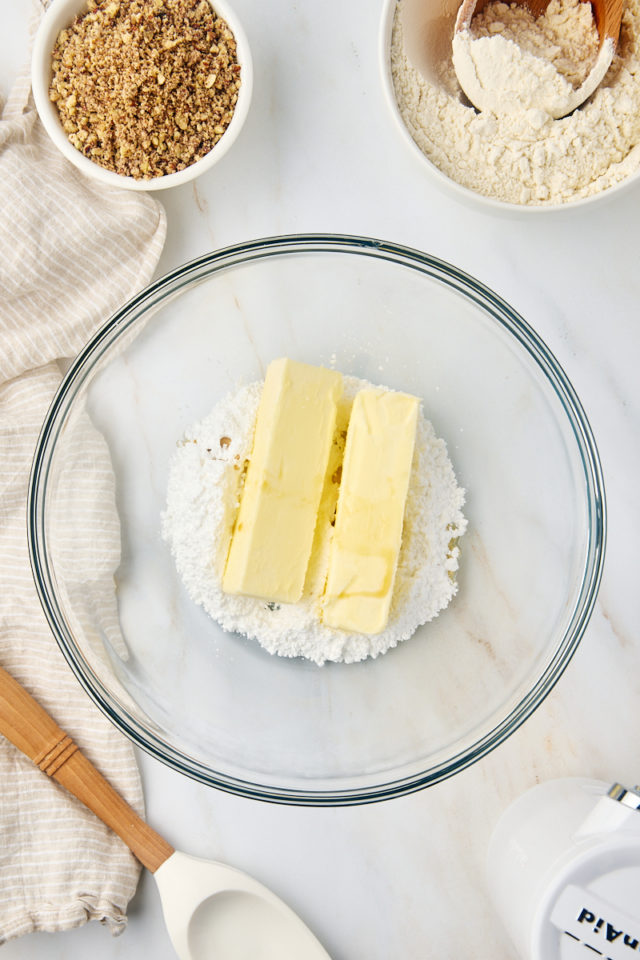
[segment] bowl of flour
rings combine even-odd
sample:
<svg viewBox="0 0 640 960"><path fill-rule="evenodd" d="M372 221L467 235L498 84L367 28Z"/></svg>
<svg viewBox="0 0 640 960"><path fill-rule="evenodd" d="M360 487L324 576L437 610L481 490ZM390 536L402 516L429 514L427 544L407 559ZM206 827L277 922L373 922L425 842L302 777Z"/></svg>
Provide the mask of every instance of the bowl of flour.
<svg viewBox="0 0 640 960"><path fill-rule="evenodd" d="M597 593L604 554L605 501L596 445L576 394L556 360L528 323L481 282L433 256L373 238L305 235L253 241L211 253L157 280L109 319L70 367L44 425L32 472L29 522L31 559L47 616L64 656L100 709L135 743L180 772L238 795L299 804L351 804L399 796L448 778L492 749L528 718L557 682L580 642ZM279 357L341 373L346 400L370 385L420 398L420 411L396 578L387 627L377 636L323 628L310 604L281 604L221 593L216 575L242 468L252 449L252 431L266 370Z"/></svg>
<svg viewBox="0 0 640 960"><path fill-rule="evenodd" d="M414 14L415 0L386 0L380 28L379 49L384 95L400 134L411 150L437 182L461 198L494 210L527 212L574 209L627 190L637 182L640 166L640 11L639 0L625 0L619 43L611 66L597 90L584 105L558 120L526 101L526 89L512 91L522 109L475 109L464 95L454 69L451 48L457 6L444 4L439 17L432 19L426 3L423 23ZM511 50L511 56L534 55L539 61L552 62L577 84L575 64L592 54L593 43L582 29L584 11L591 7L574 0L553 0L538 29L523 20L524 8L493 1L483 12L483 69L514 76L513 62L505 59Z"/></svg>

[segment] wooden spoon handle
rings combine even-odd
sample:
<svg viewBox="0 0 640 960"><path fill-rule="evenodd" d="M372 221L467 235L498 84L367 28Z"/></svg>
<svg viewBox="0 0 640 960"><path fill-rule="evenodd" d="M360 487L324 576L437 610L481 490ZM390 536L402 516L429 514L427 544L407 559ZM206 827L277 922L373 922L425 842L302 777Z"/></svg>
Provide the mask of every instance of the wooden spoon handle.
<svg viewBox="0 0 640 960"><path fill-rule="evenodd" d="M0 731L44 772L55 779L91 810L123 840L140 862L153 873L175 850L142 819L110 785L70 738L62 731L51 717L18 682L0 667Z"/></svg>

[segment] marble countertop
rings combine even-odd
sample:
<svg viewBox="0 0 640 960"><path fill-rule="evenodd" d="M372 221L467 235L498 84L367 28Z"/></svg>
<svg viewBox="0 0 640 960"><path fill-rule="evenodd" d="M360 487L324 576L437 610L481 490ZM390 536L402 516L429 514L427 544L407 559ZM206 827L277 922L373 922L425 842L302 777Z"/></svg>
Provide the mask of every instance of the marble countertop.
<svg viewBox="0 0 640 960"><path fill-rule="evenodd" d="M511 960L515 955L489 901L484 869L488 839L499 816L513 799L537 782L561 776L584 776L632 784L640 777L635 733L640 727L640 642L634 635L639 612L632 553L640 536L640 509L634 477L640 474L640 381L638 377L640 276L637 233L640 187L597 204L556 215L500 216L461 203L435 185L399 137L383 100L377 54L381 3L363 0L313 2L234 0L253 49L256 83L250 115L239 141L218 167L195 183L160 195L168 216L168 238L157 273L225 244L271 235L310 231L362 234L413 246L455 264L495 290L533 325L560 361L581 398L599 446L608 497L609 537L603 582L593 616L575 657L546 702L506 743L457 777L406 798L357 808L303 809L234 798L186 779L139 752L149 820L175 846L192 854L219 859L248 871L284 898L307 922L335 960L442 957ZM143 956L166 960L175 956L166 934L154 882L146 874L130 907L128 930L118 939L95 923L63 934L28 936L3 947L3 960L54 960L90 956L95 960ZM27 3L2 4L0 91L6 93L26 46Z"/></svg>

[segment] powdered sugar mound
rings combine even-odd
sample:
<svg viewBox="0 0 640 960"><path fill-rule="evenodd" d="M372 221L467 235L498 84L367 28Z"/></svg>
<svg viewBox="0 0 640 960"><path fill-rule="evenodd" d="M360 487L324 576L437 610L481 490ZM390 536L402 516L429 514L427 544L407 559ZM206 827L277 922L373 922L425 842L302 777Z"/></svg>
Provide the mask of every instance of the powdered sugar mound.
<svg viewBox="0 0 640 960"><path fill-rule="evenodd" d="M162 516L163 536L170 544L179 572L192 599L206 607L209 602L212 584L217 583L223 571L237 507L240 485L245 463L251 452L256 411L261 392L261 383L254 383L227 397L205 419L189 428L180 442L171 463L168 483L166 508Z"/></svg>
<svg viewBox="0 0 640 960"><path fill-rule="evenodd" d="M462 513L465 493L458 487L444 441L436 437L432 424L421 414L418 421L413 467L406 507L403 536L390 615L386 629L375 637L348 633L327 627L319 620L320 596L307 591L298 604L272 604L258 599L223 593L221 579L238 503L244 465L251 452L253 430L262 384L254 383L222 399L209 416L189 429L171 462L166 509L162 517L163 536L170 546L180 575L190 596L226 630L257 640L268 652L288 657L304 657L319 664L329 661L355 662L384 653L412 635L418 627L434 618L450 601L457 589L454 574L458 567L457 539L465 532L466 521ZM344 377L345 396L352 399L358 390L372 385L366 381Z"/></svg>

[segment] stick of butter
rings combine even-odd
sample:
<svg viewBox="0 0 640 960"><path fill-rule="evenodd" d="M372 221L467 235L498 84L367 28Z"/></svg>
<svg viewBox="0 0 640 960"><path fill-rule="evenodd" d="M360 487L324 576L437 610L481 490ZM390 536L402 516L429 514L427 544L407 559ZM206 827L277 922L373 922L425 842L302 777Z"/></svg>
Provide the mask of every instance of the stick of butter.
<svg viewBox="0 0 640 960"><path fill-rule="evenodd" d="M327 626L365 634L378 634L387 624L401 540L404 514L414 448L419 400L409 395L375 389L364 389L356 395L349 423L333 539L331 545L322 616Z"/></svg>
<svg viewBox="0 0 640 960"><path fill-rule="evenodd" d="M297 602L301 597L312 546L319 504L335 427L337 405L342 393L342 377L340 373L283 358L272 362L267 370L257 416L253 448L223 577L223 590L228 593L247 595L280 602Z"/></svg>

